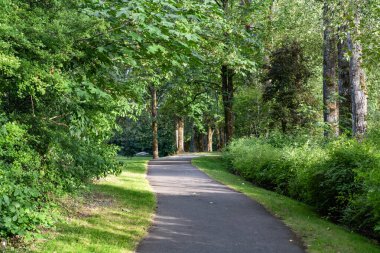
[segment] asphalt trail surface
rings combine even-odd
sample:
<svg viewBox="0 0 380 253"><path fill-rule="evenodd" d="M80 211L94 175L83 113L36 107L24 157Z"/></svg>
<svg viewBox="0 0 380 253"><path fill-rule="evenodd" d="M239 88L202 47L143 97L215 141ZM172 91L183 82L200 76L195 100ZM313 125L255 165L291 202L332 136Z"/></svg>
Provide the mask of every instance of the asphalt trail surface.
<svg viewBox="0 0 380 253"><path fill-rule="evenodd" d="M138 253L246 253L250 252L259 253L301 253L305 252L300 241L296 237L292 231L279 220L270 214L259 204L242 194L232 190L210 178L191 164L192 156L176 156L163 158L149 162L148 179L157 195L158 203L155 219L147 237L141 242L137 250Z"/></svg>

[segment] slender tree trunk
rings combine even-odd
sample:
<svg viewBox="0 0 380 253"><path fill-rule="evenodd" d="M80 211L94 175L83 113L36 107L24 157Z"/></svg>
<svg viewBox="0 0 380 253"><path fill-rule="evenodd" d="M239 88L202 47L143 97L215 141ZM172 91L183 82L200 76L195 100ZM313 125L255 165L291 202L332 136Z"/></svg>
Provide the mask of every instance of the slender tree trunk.
<svg viewBox="0 0 380 253"><path fill-rule="evenodd" d="M233 80L234 70L226 64L223 64L221 68L222 90L222 97L224 110L225 130L225 143L228 144L231 140L233 135L234 129L233 105L233 101L234 89ZM221 6L226 16L228 16L229 10L232 7L231 0L221 0ZM226 43L229 39L229 36L226 32L225 37ZM246 3L243 1L244 5Z"/></svg>
<svg viewBox="0 0 380 253"><path fill-rule="evenodd" d="M353 125L352 127L353 133L358 139L362 139L366 133L367 129L367 105L367 91L366 84L365 75L364 71L362 67L362 46L357 38L360 34L359 25L360 27L360 19L359 4L358 0L354 1L356 9L355 12L354 26L353 37L350 36L349 41L349 49L351 53L350 66L350 77L352 96L352 119Z"/></svg>
<svg viewBox="0 0 380 253"><path fill-rule="evenodd" d="M215 130L217 141L217 150L220 151L222 149L221 140L220 132L218 127L216 127Z"/></svg>
<svg viewBox="0 0 380 253"><path fill-rule="evenodd" d="M183 153L184 151L184 121L182 117L178 117L177 119L178 131L178 137L177 150L177 154Z"/></svg>
<svg viewBox="0 0 380 253"><path fill-rule="evenodd" d="M203 134L202 134L196 130L195 131L194 137L195 143L195 151L198 152L202 152L204 151L203 138Z"/></svg>
<svg viewBox="0 0 380 253"><path fill-rule="evenodd" d="M350 73L350 62L348 58L348 46L347 29L347 25L343 25L345 26L341 26L339 30L341 35L342 35L338 42L338 76L339 98L339 125L340 133L351 132L352 128L352 112L351 114L352 107L351 100Z"/></svg>
<svg viewBox="0 0 380 253"><path fill-rule="evenodd" d="M193 131L193 143L194 149L193 147L194 152L199 152L199 148L198 137L198 132L195 128L194 126Z"/></svg>
<svg viewBox="0 0 380 253"><path fill-rule="evenodd" d="M195 130L193 125L192 130L190 144L190 151L195 152L196 152L195 139Z"/></svg>
<svg viewBox="0 0 380 253"><path fill-rule="evenodd" d="M228 144L231 140L233 136L234 128L233 104L234 89L233 80L234 70L227 66L228 65L223 65L221 70L222 84L222 96L224 109L225 129L225 137L226 135L225 142Z"/></svg>
<svg viewBox="0 0 380 253"><path fill-rule="evenodd" d="M225 141L225 137L224 128L220 128L220 141L221 149L222 149L226 146Z"/></svg>
<svg viewBox="0 0 380 253"><path fill-rule="evenodd" d="M151 87L150 85L151 99L151 107L152 127L152 143L153 155L153 159L157 159L159 158L158 145L158 134L157 111L157 93L156 88L152 85Z"/></svg>
<svg viewBox="0 0 380 253"><path fill-rule="evenodd" d="M190 152L190 147L191 141L189 140L185 142L184 143L184 151L186 152Z"/></svg>
<svg viewBox="0 0 380 253"><path fill-rule="evenodd" d="M214 130L213 130L211 125L208 126L207 142L207 152L213 152L213 136Z"/></svg>
<svg viewBox="0 0 380 253"><path fill-rule="evenodd" d="M207 142L205 134L201 133L200 132L200 137L201 151L204 152L207 150Z"/></svg>
<svg viewBox="0 0 380 253"><path fill-rule="evenodd" d="M177 118L175 124L176 122L176 128L175 132L176 138L176 150L178 150L179 137L178 133L179 135L179 128L178 121Z"/></svg>
<svg viewBox="0 0 380 253"><path fill-rule="evenodd" d="M282 133L284 133L284 135L287 131L287 121L283 119L282 121L281 119L281 125Z"/></svg>
<svg viewBox="0 0 380 253"><path fill-rule="evenodd" d="M339 134L339 128L338 123L339 117L339 113L337 100L338 88L336 77L337 54L336 41L336 35L332 26L331 21L332 14L331 7L327 0L325 0L323 15L325 29L324 32L324 44L323 67L323 91L324 113L324 122L327 123L330 129L325 131L325 136L331 136L329 135L338 136Z"/></svg>

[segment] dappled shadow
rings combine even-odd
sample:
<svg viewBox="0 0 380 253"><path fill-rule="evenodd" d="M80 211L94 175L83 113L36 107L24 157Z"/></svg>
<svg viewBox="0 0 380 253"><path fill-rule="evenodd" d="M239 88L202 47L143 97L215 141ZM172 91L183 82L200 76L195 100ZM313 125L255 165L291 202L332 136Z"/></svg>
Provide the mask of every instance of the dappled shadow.
<svg viewBox="0 0 380 253"><path fill-rule="evenodd" d="M54 243L44 245L43 252L120 252L121 249L128 252L134 250L137 243L144 233L142 228L147 227L150 222L150 209L154 202L154 197L151 192L137 188L133 189L127 188L129 184L122 181L126 178L124 176L110 182L102 182L91 187L93 191L98 192L113 200L105 205L97 203L101 200L94 199L95 204L87 204L93 200L86 201L87 209L91 207L95 208L94 215L71 217L70 222L61 224L57 227L57 236Z"/></svg>

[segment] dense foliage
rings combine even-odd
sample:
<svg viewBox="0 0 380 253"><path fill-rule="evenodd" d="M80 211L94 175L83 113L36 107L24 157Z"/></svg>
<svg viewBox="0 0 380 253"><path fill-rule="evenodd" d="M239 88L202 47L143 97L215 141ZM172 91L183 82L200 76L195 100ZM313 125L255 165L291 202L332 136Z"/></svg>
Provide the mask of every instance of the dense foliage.
<svg viewBox="0 0 380 253"><path fill-rule="evenodd" d="M364 143L359 143L354 140L343 138L326 143L319 141L310 142L303 136L294 139L284 138L274 134L271 138L246 138L237 140L231 143L225 154L234 172L259 185L313 205L321 215L342 223L353 229L379 238L380 219L378 198L380 186L379 176L380 164L379 148L369 140Z"/></svg>
<svg viewBox="0 0 380 253"><path fill-rule="evenodd" d="M311 121L313 114L308 115L307 107L312 105L313 96L309 96L311 88L306 86L311 74L301 45L297 42L286 42L283 46L272 53L270 63L270 68L266 77L266 81L263 93L263 100L270 103L271 109L269 116L271 120L271 127L274 128L278 124L284 133L290 130L304 127Z"/></svg>
<svg viewBox="0 0 380 253"><path fill-rule="evenodd" d="M17 1L5 0L0 2L0 84L0 155L1 159L0 168L1 185L0 200L0 237L29 236L43 226L53 224L55 199L58 195L75 190L94 179L120 171L114 158L118 149L109 143L123 118L143 119L139 112L144 111L148 85L160 87L176 73L183 71L191 63L200 61L194 50L202 45L203 39L198 35L202 21L218 15L217 7L213 4L188 1L116 1L112 2L76 0L64 1L49 0L43 1ZM160 131L160 136L164 139L162 155L171 153L174 146L166 130ZM128 142L138 146L130 136L122 135ZM122 150L126 153L134 153L137 149Z"/></svg>
<svg viewBox="0 0 380 253"><path fill-rule="evenodd" d="M0 236L24 235L28 232L36 230L40 225L51 225L53 216L49 204L56 194L72 190L94 178L118 171L117 165L113 162L115 148L106 144L113 127L116 114L128 109L128 104L121 105L121 95L117 90L118 82L110 68L110 60L98 49L109 42L104 38L98 38L96 34L107 29L107 25L104 21L91 17L80 9L81 3L77 1L16 1L1 1L0 8L2 15L0 19L1 28L0 43L1 47L0 60L0 102L1 120L0 151L1 199Z"/></svg>
<svg viewBox="0 0 380 253"><path fill-rule="evenodd" d="M130 156L143 150L161 156L178 152L220 150L227 146L227 156L238 173L255 183L312 204L322 214L363 232L378 236L380 211L379 187L380 177L379 160L380 134L376 131L380 118L379 32L379 5L374 1L302 1L182 0L141 1L55 0L0 0L0 132L0 237L29 236L40 228L54 224L56 197L74 191L96 178L120 172L114 158L117 153ZM354 123L357 141L350 136L329 139L328 129L339 129L338 114L340 107L347 129ZM344 83L350 83L356 92L341 92ZM341 67L349 60L349 73ZM352 100L355 106L351 107L343 102ZM358 93L362 99L356 99Z"/></svg>

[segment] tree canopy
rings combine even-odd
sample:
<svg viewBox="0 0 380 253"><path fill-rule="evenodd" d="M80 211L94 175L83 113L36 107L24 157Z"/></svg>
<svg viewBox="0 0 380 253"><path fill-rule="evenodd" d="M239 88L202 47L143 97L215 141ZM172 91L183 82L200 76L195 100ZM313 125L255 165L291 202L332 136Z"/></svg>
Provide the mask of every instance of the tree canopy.
<svg viewBox="0 0 380 253"><path fill-rule="evenodd" d="M90 0L18 0L0 0L0 123L0 237L32 235L41 225L50 227L55 218L50 207L58 195L75 190L94 179L121 171L115 159L116 153L128 155L143 151L159 156L188 151L208 151L225 149L235 139L251 137L268 138L281 135L284 139L299 135L328 142L342 134L361 143L369 139L378 148L378 129L380 122L380 74L378 70L380 59L380 3L370 0L329 1L243 0L150 0L116 0L112 1ZM378 198L369 193L371 199Z"/></svg>

